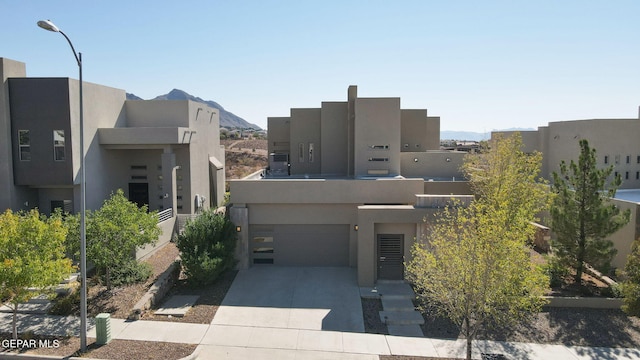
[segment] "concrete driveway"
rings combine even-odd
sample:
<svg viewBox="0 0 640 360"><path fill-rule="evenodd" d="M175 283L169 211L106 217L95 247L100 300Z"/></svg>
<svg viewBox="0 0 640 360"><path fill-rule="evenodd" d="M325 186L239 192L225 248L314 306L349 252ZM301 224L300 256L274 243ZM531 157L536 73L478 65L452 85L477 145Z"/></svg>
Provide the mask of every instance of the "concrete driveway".
<svg viewBox="0 0 640 360"><path fill-rule="evenodd" d="M364 327L359 289L355 269L343 267L290 267L256 266L238 273L231 287L212 321L213 325L224 325L292 329L323 330L354 332L364 332Z"/></svg>

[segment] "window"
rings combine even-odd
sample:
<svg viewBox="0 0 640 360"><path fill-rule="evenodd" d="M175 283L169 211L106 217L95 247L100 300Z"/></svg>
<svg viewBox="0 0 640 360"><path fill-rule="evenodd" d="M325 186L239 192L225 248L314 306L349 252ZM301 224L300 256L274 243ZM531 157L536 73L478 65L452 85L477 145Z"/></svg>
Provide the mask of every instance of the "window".
<svg viewBox="0 0 640 360"><path fill-rule="evenodd" d="M637 163L640 164L640 155L638 155L637 158Z"/></svg>
<svg viewBox="0 0 640 360"><path fill-rule="evenodd" d="M147 166L145 165L131 165L131 170L147 170Z"/></svg>
<svg viewBox="0 0 640 360"><path fill-rule="evenodd" d="M619 176L619 172L617 171L614 172L614 177L618 178L617 177Z"/></svg>
<svg viewBox="0 0 640 360"><path fill-rule="evenodd" d="M304 162L304 157L305 147L304 143L299 143L299 147L298 152L299 162Z"/></svg>
<svg viewBox="0 0 640 360"><path fill-rule="evenodd" d="M308 158L310 163L313 162L314 162L314 143L309 143L309 145Z"/></svg>
<svg viewBox="0 0 640 360"><path fill-rule="evenodd" d="M606 155L604 157L604 164L608 164L609 162L609 157L610 156Z"/></svg>
<svg viewBox="0 0 640 360"><path fill-rule="evenodd" d="M636 174L636 180L639 180L640 178L640 171L637 171Z"/></svg>
<svg viewBox="0 0 640 360"><path fill-rule="evenodd" d="M627 172L629 171L625 172L625 179L628 180L629 178L629 172Z"/></svg>
<svg viewBox="0 0 640 360"><path fill-rule="evenodd" d="M30 146L30 137L29 130L18 130L19 157L21 161L31 161Z"/></svg>
<svg viewBox="0 0 640 360"><path fill-rule="evenodd" d="M630 155L627 155L626 158L626 163L629 164L630 162Z"/></svg>
<svg viewBox="0 0 640 360"><path fill-rule="evenodd" d="M54 130L53 133L54 158L55 161L65 161L65 135L64 130Z"/></svg>
<svg viewBox="0 0 640 360"><path fill-rule="evenodd" d="M390 159L386 157L383 157L379 158L369 158L368 161L373 162L388 162L389 160Z"/></svg>
<svg viewBox="0 0 640 360"><path fill-rule="evenodd" d="M369 147L370 149L379 150L387 150L389 149L389 145L370 145ZM408 144L404 144L407 145L404 147L408 147Z"/></svg>

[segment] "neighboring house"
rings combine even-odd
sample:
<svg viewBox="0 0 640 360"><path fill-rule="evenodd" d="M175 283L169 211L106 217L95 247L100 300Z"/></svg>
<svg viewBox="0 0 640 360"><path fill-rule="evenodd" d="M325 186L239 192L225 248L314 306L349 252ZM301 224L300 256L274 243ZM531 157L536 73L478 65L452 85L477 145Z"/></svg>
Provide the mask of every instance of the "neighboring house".
<svg viewBox="0 0 640 360"><path fill-rule="evenodd" d="M518 131L521 135L523 142L523 150L527 152L540 151L543 155L542 176L549 181L553 180L552 173L560 171L559 165L563 160L568 163L572 160L577 161L580 153L579 139L588 139L590 147L597 150L597 166L602 168L614 165L614 174L619 174L622 180L622 184L613 202L623 210L631 209L631 218L628 224L610 237L618 251L612 262L613 267L622 268L625 264L634 240L640 237L640 196L636 195L640 193L640 143L637 138L640 133L640 118L630 118L628 119L594 119L551 122L532 131ZM499 131L492 133L492 138L499 134L507 137L516 131Z"/></svg>
<svg viewBox="0 0 640 360"><path fill-rule="evenodd" d="M289 117L268 118L269 166L262 179L231 180L231 216L239 231L238 259L240 268L255 266L357 266L359 285L371 286L379 279L402 279L404 275L404 261L409 259L411 245L427 228L424 221L456 195L463 201L470 201L470 190L460 171L464 152L439 151L439 117L428 117L426 110L401 110L399 98L357 98L357 87L351 85L345 102L323 102L319 109L292 109Z"/></svg>
<svg viewBox="0 0 640 360"><path fill-rule="evenodd" d="M86 203L88 209L98 209L110 194L121 187L129 199L141 205L146 203L150 210L170 210L169 217L175 221L175 215L196 213L202 209L220 205L224 198L224 150L219 143L219 115L217 110L202 104L186 100L126 100L126 92L122 90L85 82L83 86L84 110L84 145L86 168ZM77 80L66 78L26 78L25 64L4 58L0 58L0 166L0 209L24 210L36 207L48 214L58 207L75 212L80 211L79 95L79 84Z"/></svg>

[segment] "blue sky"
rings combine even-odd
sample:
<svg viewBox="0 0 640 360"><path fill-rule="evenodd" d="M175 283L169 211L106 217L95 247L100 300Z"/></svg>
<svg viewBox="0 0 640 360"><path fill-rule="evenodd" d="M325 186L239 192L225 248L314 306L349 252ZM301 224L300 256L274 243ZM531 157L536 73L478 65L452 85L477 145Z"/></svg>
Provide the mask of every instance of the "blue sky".
<svg viewBox="0 0 640 360"><path fill-rule="evenodd" d="M430 115L441 116L441 130L466 130L480 132L514 127L534 128L552 121L594 118L637 118L640 101L640 1L543 0L539 1L403 1L350 0L296 1L118 1L36 1L0 0L0 56L26 63L28 77L77 77L77 67L64 37L37 28L36 21L49 18L68 35L83 56L85 81L116 87L148 99L177 88L221 105L252 123L265 127L267 116L288 116L290 107L319 107L322 101L345 101L347 86L358 85L359 97L401 97L402 108L427 108Z"/></svg>

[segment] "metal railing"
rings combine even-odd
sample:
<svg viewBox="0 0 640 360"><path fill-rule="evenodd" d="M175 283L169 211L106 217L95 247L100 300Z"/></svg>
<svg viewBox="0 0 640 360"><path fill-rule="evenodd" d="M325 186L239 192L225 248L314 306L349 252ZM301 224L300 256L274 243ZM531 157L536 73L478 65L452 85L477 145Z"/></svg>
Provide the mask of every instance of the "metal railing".
<svg viewBox="0 0 640 360"><path fill-rule="evenodd" d="M169 220L170 219L173 217L173 209L171 208L169 208L158 212L158 223Z"/></svg>

